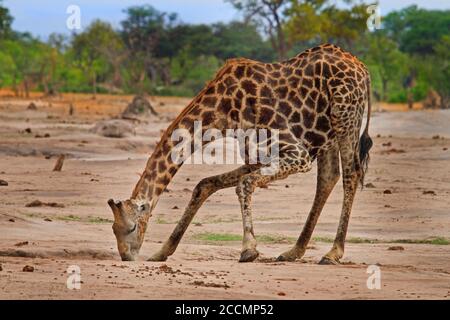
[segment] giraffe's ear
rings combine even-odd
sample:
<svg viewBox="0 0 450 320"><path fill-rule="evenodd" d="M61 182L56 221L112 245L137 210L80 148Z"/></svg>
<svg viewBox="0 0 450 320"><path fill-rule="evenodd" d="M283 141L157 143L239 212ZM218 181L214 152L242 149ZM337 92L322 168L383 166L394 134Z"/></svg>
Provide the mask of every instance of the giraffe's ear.
<svg viewBox="0 0 450 320"><path fill-rule="evenodd" d="M108 203L108 204L111 208L113 211L117 208L115 201L113 199L109 199L107 203Z"/></svg>
<svg viewBox="0 0 450 320"><path fill-rule="evenodd" d="M113 212L114 217L120 216L121 215L121 211L120 208L122 205L123 204L119 201L114 201L113 199L109 199L107 203L111 208Z"/></svg>

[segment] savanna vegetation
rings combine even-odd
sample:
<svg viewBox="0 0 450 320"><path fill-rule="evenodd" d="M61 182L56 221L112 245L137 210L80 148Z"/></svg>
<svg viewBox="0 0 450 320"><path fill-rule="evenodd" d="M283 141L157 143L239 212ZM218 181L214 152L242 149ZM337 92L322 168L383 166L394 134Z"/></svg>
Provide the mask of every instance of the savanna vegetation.
<svg viewBox="0 0 450 320"><path fill-rule="evenodd" d="M346 0L336 7L335 1L323 0L225 0L241 13L242 20L227 23L203 24L186 24L174 13L162 12L149 5L131 7L125 10L126 16L117 30L109 22L97 20L82 30L69 36L57 33L51 34L45 41L27 33L16 32L12 28L13 17L0 0L0 87L11 87L18 96L27 96L30 90L39 90L49 95L65 92L92 92L94 96L98 92L121 93L140 93L187 96L195 95L213 75L227 58L242 57L269 62L286 59L297 54L306 48L325 42L334 43L350 51L366 62L371 71L375 99L390 102L411 102L422 100L432 92L438 99L440 108L450 108L450 11L427 10L412 6L388 14L382 18L382 28L371 32L367 28L368 4L360 1Z"/></svg>

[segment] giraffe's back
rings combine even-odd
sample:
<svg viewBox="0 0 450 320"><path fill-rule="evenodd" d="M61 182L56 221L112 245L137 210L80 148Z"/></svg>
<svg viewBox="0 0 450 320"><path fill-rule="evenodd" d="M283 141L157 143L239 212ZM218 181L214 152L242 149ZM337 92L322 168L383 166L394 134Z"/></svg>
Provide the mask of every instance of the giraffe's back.
<svg viewBox="0 0 450 320"><path fill-rule="evenodd" d="M369 76L365 65L351 54L333 45L326 44L305 51L290 60L278 63L264 63L247 59L230 59L214 79L195 100L191 112L194 116L203 113L204 125L222 128L266 128L279 130L280 141L291 143L302 143L314 156L321 149L330 147L334 142L337 128L335 117L346 118L349 127L354 124L359 130L367 96L366 86Z"/></svg>

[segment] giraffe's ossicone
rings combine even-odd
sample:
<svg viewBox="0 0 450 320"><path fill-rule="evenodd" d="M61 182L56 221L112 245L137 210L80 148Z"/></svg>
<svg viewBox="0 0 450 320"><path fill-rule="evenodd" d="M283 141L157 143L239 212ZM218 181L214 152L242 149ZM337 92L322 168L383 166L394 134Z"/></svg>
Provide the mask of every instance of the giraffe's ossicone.
<svg viewBox="0 0 450 320"><path fill-rule="evenodd" d="M305 51L290 60L277 63L266 63L245 59L233 59L228 61L216 75L169 126L150 158L130 198L125 201L108 201L114 213L113 229L117 240L119 252L123 260L134 260L138 255L152 210L156 205L160 196L182 164L172 160L171 153L176 143L170 138L175 129L184 129L194 135L194 121L201 121L204 131L214 128L224 133L228 129L260 129L279 130L279 170L270 175L262 174L262 165L248 163L237 169L221 175L206 178L199 182L193 192L191 200L173 232L160 250L149 259L161 262L173 253L196 212L210 195L223 188L235 187L240 202L244 229L243 246L240 261L245 262L252 261L258 257L252 221L251 196L255 188L296 173L309 171L314 161L318 163L318 181L315 199L307 220L295 246L279 256L280 260L295 260L303 255L319 215L340 174L339 161L341 165L344 188L344 199L339 227L333 247L322 259L321 263L338 263L344 252L344 244L352 205L358 182L363 181L372 142L368 134L370 111L370 76L364 64L351 54L331 44L325 44ZM368 111L366 128L360 138L360 131L366 106Z"/></svg>

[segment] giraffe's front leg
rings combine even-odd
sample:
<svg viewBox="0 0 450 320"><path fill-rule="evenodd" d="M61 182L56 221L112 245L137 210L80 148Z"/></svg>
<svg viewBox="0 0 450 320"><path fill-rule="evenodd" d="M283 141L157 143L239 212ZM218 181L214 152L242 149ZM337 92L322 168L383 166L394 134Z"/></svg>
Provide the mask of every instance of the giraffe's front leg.
<svg viewBox="0 0 450 320"><path fill-rule="evenodd" d="M249 173L257 169L257 166L245 165L229 172L219 175L206 178L199 182L193 191L191 199L183 215L167 241L164 244L162 248L148 259L148 261L165 261L168 257L174 253L183 235L197 212L206 199L218 190L234 186L236 186L241 176Z"/></svg>
<svg viewBox="0 0 450 320"><path fill-rule="evenodd" d="M236 188L236 192L238 196L241 207L242 218L243 222L243 239L241 255L239 261L240 262L252 262L259 256L259 252L256 250L257 242L254 234L252 218L251 203L252 194L256 186L256 181L257 177L250 175L245 175L239 182Z"/></svg>
<svg viewBox="0 0 450 320"><path fill-rule="evenodd" d="M243 247L241 253L240 262L250 262L256 259L259 254L256 248L256 241L253 229L251 205L251 197L255 188L267 185L271 181L284 179L291 174L310 171L312 166L310 157L308 153L302 146L295 145L291 145L284 148L279 156L279 166L275 172L267 171L263 173L263 169L259 169L242 177L237 186L236 191L240 202L243 221L244 234L243 239Z"/></svg>

